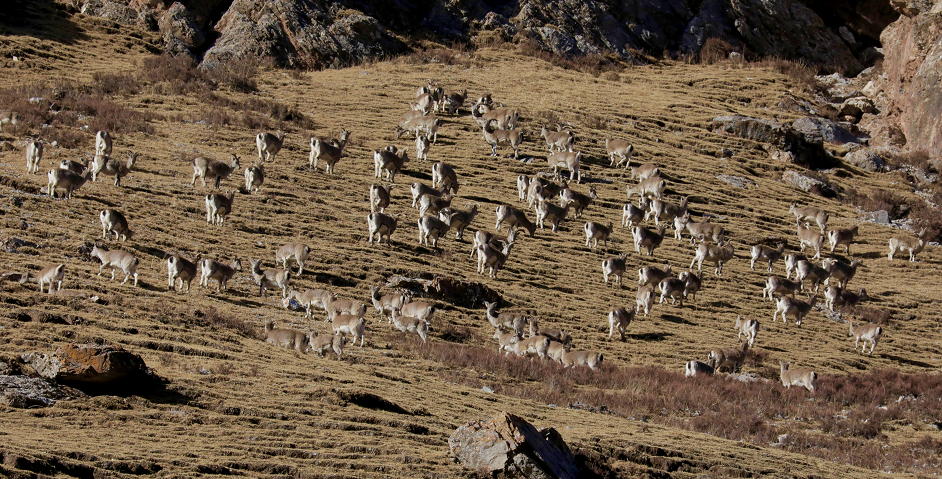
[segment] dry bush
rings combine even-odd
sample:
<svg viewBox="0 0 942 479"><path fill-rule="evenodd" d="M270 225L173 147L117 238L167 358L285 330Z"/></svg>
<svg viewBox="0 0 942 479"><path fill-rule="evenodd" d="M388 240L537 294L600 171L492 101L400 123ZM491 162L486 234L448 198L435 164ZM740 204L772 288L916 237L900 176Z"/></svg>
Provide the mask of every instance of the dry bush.
<svg viewBox="0 0 942 479"><path fill-rule="evenodd" d="M908 217L913 219L917 229L925 228L926 231L924 236L926 241L935 242L942 240L942 211L929 205L922 200L911 207ZM937 205L942 205L940 202L942 194L936 192L930 200Z"/></svg>
<svg viewBox="0 0 942 479"><path fill-rule="evenodd" d="M397 58L397 61L404 64L417 65L433 63L438 63L446 65L456 65L465 68L473 66L479 66L473 58L469 55L467 45L463 44L454 44L451 48L438 46L419 49L407 54L402 55Z"/></svg>
<svg viewBox="0 0 942 479"><path fill-rule="evenodd" d="M50 143L55 142L60 147L68 149L77 149L85 143L89 135L79 130L63 128L50 127L43 130L41 136L46 142Z"/></svg>
<svg viewBox="0 0 942 479"><path fill-rule="evenodd" d="M232 124L232 119L228 113L224 109L216 107L202 109L199 114L193 121L199 121L204 123L212 128L217 128L221 126L227 126Z"/></svg>
<svg viewBox="0 0 942 479"><path fill-rule="evenodd" d="M721 61L728 59L730 53L735 51L734 47L729 43L724 40L717 38L708 38L705 42L699 53L699 61L701 64L712 65Z"/></svg>
<svg viewBox="0 0 942 479"><path fill-rule="evenodd" d="M248 109L242 111L241 121L241 125L252 130L267 130L270 124L268 118Z"/></svg>
<svg viewBox="0 0 942 479"><path fill-rule="evenodd" d="M871 212L883 210L887 211L891 219L900 219L909 208L906 205L908 202L905 197L892 191L883 189L872 189L868 194L861 194L857 189L850 189L845 193L844 202L855 206L865 211Z"/></svg>
<svg viewBox="0 0 942 479"><path fill-rule="evenodd" d="M225 329L231 329L248 338L259 339L259 334L253 326L233 316L227 315L211 307L204 312L197 310L193 315L198 318L202 317L204 324L212 328Z"/></svg>
<svg viewBox="0 0 942 479"><path fill-rule="evenodd" d="M96 89L103 94L114 95L130 95L139 93L141 86L137 79L127 74L116 74L96 72L92 76Z"/></svg>
<svg viewBox="0 0 942 479"><path fill-rule="evenodd" d="M800 388L786 389L779 384L775 373L772 384L725 379L721 376L685 378L682 373L654 367L622 368L606 365L594 372L585 367L566 369L555 363L499 354L491 348L435 342L426 345L413 341L400 344L414 355L442 363L442 378L474 387L489 385L495 392L547 404L567 405L597 412L605 412L638 420L646 420L764 446L775 442L780 435L789 434L782 446L791 451L864 467L875 467L869 449L859 447L861 442L883 436L884 427L891 425L934 423L942 412L942 377L929 373L905 374L895 370L879 370L856 375L819 377L814 394ZM793 421L818 421L824 434L791 431ZM902 472L916 467L917 461L904 461L902 453L893 453L894 461ZM924 440L919 443L935 452L942 446L942 441ZM760 354L750 361L760 366L766 359L766 354ZM912 444L888 446L891 453L896 447L913 448ZM813 394L815 402L805 401Z"/></svg>
<svg viewBox="0 0 942 479"><path fill-rule="evenodd" d="M606 71L599 76L600 79L611 81L615 81L616 82L621 80L621 78L619 74L613 71Z"/></svg>
<svg viewBox="0 0 942 479"><path fill-rule="evenodd" d="M42 83L0 90L0 108L19 112L20 120L16 130L18 134L29 133L36 134L49 141L60 141L61 146L74 147L84 138L76 129L87 129L91 131L105 130L115 133L143 132L152 135L155 128L148 122L156 116L150 113L136 111L112 101L102 85L121 90L128 85L122 78L112 82L108 79L93 85L81 85L66 81L53 84ZM43 101L30 102L29 98L43 98ZM56 111L50 109L54 101Z"/></svg>
<svg viewBox="0 0 942 479"><path fill-rule="evenodd" d="M245 93L249 93L257 91L257 84L254 78L257 76L260 67L266 64L270 65L272 60L265 60L252 57L247 58L218 63L216 67L211 69L207 69L204 73L205 77L214 84L227 87L234 91Z"/></svg>
<svg viewBox="0 0 942 479"><path fill-rule="evenodd" d="M190 58L183 56L173 56L166 54L158 56L150 57L143 60L138 78L143 82L149 82L159 85L158 90L163 93L176 95L193 94L203 94L212 89L206 80L202 72L196 67L196 63Z"/></svg>
<svg viewBox="0 0 942 479"><path fill-rule="evenodd" d="M769 68L788 77L793 82L795 87L801 90L808 92L814 91L819 86L815 77L817 73L816 69L803 60L789 60L772 57L768 57L760 61L752 63L753 66L764 68Z"/></svg>
<svg viewBox="0 0 942 479"><path fill-rule="evenodd" d="M930 156L928 152L921 149L893 155L887 155L887 163L891 166L898 168L904 165L910 165L927 173L932 171L934 167L930 160Z"/></svg>
<svg viewBox="0 0 942 479"><path fill-rule="evenodd" d="M595 54L581 55L569 57L544 50L539 43L531 39L523 39L517 45L518 51L530 57L539 59L561 68L589 74L597 78L604 73L609 72L616 74L621 73L625 68L624 60L615 54Z"/></svg>

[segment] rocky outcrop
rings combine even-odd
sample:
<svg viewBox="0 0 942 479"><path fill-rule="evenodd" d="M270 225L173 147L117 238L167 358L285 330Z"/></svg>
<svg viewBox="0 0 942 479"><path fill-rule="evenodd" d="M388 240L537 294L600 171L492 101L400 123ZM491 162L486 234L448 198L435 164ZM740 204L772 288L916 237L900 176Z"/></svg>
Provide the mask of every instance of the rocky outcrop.
<svg viewBox="0 0 942 479"><path fill-rule="evenodd" d="M27 354L22 357L23 362L29 364L40 376L79 387L88 386L118 386L135 383L157 381L139 355L129 352L118 346L69 344L58 348L52 356L36 353Z"/></svg>
<svg viewBox="0 0 942 479"><path fill-rule="evenodd" d="M859 138L835 122L824 118L814 117L806 117L793 121L792 128L802 134L807 138L812 138L819 139L824 142L840 145L848 143L861 143L866 138Z"/></svg>
<svg viewBox="0 0 942 479"><path fill-rule="evenodd" d="M282 65L304 66L317 68L345 64L368 58L400 53L406 50L405 45L399 40L375 18L366 15L340 13L333 15L326 8L312 2L293 0L235 0L220 21L214 26L221 38L205 53L204 66L211 68L219 62L248 57L271 57Z"/></svg>
<svg viewBox="0 0 942 479"><path fill-rule="evenodd" d="M801 59L815 65L840 68L853 74L861 69L863 63L872 61L872 41L857 42L855 34L864 39L886 18L855 12L844 21L828 12L828 24L811 8L796 0L713 0L666 3L660 0L641 0L627 4L597 0L563 0L557 1L517 0L508 2L427 0L344 0L332 3L319 0L183 0L176 2L155 0L89 0L82 11L124 23L140 22L140 16L169 9L186 15L174 14L177 25L193 24L168 36L162 21L161 28L167 50L201 56L202 48L187 45L194 31L215 42L204 54L208 67L229 59L258 56L272 57L284 65L329 66L402 52L407 48L396 36L432 38L444 43L473 41L483 32L497 32L503 40L531 40L544 49L560 54L573 55L613 52L627 59L636 58L638 50L655 55L696 54L709 38L717 38L757 55ZM841 5L856 2L835 2Z"/></svg>
<svg viewBox="0 0 942 479"><path fill-rule="evenodd" d="M166 50L174 54L190 54L203 46L206 40L204 35L188 9L180 3L174 3L168 10L161 15L158 21L158 26L164 42Z"/></svg>
<svg viewBox="0 0 942 479"><path fill-rule="evenodd" d="M817 130L810 130L806 132L799 131L788 125L775 121L733 115L717 117L713 119L711 130L716 133L740 137L767 144L774 151L773 156L777 159L816 169L833 167L833 160L823 148L823 138Z"/></svg>
<svg viewBox="0 0 942 479"><path fill-rule="evenodd" d="M881 115L863 115L861 126L870 131L876 146L914 150L925 150L932 158L942 156L942 117L938 113L942 107L942 9L937 3L925 1L891 1L890 4L902 15L887 27L880 36L884 52L883 71L863 88L863 92L873 99Z"/></svg>
<svg viewBox="0 0 942 479"><path fill-rule="evenodd" d="M538 430L532 425L520 417L504 412L487 421L472 421L458 428L449 439L450 452L466 468L489 472L501 471L514 477L539 478L577 478L580 472L572 453L556 430L552 428Z"/></svg>

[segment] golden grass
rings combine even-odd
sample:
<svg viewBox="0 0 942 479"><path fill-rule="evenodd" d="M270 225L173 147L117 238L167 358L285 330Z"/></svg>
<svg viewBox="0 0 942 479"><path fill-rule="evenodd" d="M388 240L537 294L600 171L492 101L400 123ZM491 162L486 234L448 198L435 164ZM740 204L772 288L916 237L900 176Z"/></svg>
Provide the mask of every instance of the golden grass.
<svg viewBox="0 0 942 479"><path fill-rule="evenodd" d="M260 298L248 272L236 275L226 295L196 288L191 295L166 292L165 255L260 258L272 268L274 248L295 240L312 245L311 271L294 281L295 289L326 287L341 297L368 301L369 288L395 275L441 274L488 284L516 309L534 310L543 326L571 330L578 348L605 352L606 373L641 366L680 373L686 360L703 359L711 348L736 345L732 323L738 313L760 319L759 358L745 369L772 381L759 387L777 391L777 360L816 370L823 379L888 368L908 373L938 372L938 284L932 280L941 258L931 246L915 263L886 261L886 240L899 232L866 223L852 252L866 264L850 285L866 287L873 300L865 305L892 313L886 333L872 358L854 352L845 327L814 311L801 327L768 321L775 305L759 300L765 272L748 270L748 246L769 237L788 238L790 252L797 244L789 203L815 204L830 210L832 226L853 225L858 213L844 204L803 194L777 181L786 166L774 162L755 142L716 135L707 130L713 116L729 114L792 118L773 108L791 81L772 70L669 63L625 69L615 82L556 67L509 51L484 49L451 64L394 61L301 74L265 69L257 78L257 93L216 92L234 102L272 100L303 113L304 122L280 122L289 136L258 195L237 194L232 215L223 228L206 226L202 199L210 189L190 186L191 157L241 155L244 168L256 155L253 128L192 122L208 104L196 96L167 94L165 86L144 82L141 93L113 98L116 103L152 116L153 134L131 133L115 137L115 156L139 151L138 168L116 188L107 181L86 185L67 201L36 194L46 176L25 176L22 151L0 153L5 238L19 238L39 245L0 253L5 270L34 269L53 262L67 262L66 291L48 297L14 283L0 283L0 297L11 311L38 309L81 318L81 325L30 324L0 317L0 352L10 355L35 351L51 353L59 343L104 340L138 352L168 384L165 393L61 402L52 408L4 412L3 471L30 470L29 460L123 472L136 469L185 476L236 471L250 475L453 476L466 474L448 458L447 437L459 424L509 409L541 426L556 426L568 442L607 459L611 470L622 475L770 474L871 477L873 471L846 466L845 462L884 470L905 467L820 453L828 460L783 451L767 442L757 446L685 430L698 416L692 411L639 423L642 413L599 414L525 398L553 387L552 374L600 407L611 394L647 391L643 380L622 391L584 379L586 372L551 368L518 383L500 366L456 367L369 315L367 347L348 347L342 362L274 348L232 323L237 320L260 332L265 321L324 333L326 325L281 308L279 297ZM412 161L397 183L390 212L401 217L391 248L368 246L365 227L373 150L391 144L411 149L411 141L394 139L394 127L416 88L431 77L450 90L466 87L472 96L488 90L502 103L520 109L527 138L522 152L532 163L492 157L470 117L448 117L430 157L455 165L462 187L454 206L476 201L482 210L472 227L492 231L495 205L516 202L515 175L547 172L539 119L555 118L571 125L584 156L586 174L600 195L580 220L565 220L558 234L538 231L536 238L522 237L496 281L476 275L468 244L446 238L440 251L418 246L407 184L430 181L431 163ZM638 152L634 161L655 162L669 178L668 196L689 195L693 214L712 213L734 238L737 256L718 278L704 268L704 290L684 308L657 304L651 316L633 322L626 343L607 341L607 311L634 303L633 271L642 265L670 263L683 270L694 256L688 243L667 239L651 259L634 254L629 231L618 226L604 253L584 248L583 221L620 221L629 174L608 167L604 137L630 138ZM131 30L96 19L74 16L83 35L72 43L24 36L1 36L6 51L46 51L27 60L28 67L0 72L0 87L64 79L91 84L96 73L134 72L148 54ZM98 211L108 207L124 211L136 236L127 244L110 244L139 255L142 287L136 289L96 276L98 266L80 248L99 240ZM466 347L441 342L444 331L470 332L469 347L494 348L484 311L440 303L431 337L435 349ZM333 177L306 169L310 135L337 135L343 127L353 134ZM862 445L899 445L923 438L932 427L918 421L901 420L884 428L883 436ZM843 187L891 189L911 198L892 175L857 172L833 180ZM631 250L625 289L603 287L600 260ZM819 422L792 417L776 419L776 430L822 438ZM78 150L47 148L42 173L63 159L90 155L94 140L89 133ZM721 173L752 178L758 187L736 191L715 177ZM369 391L405 410L394 412L360 399ZM240 170L222 185L229 190L243 184ZM790 401L808 401L813 395L790 390ZM231 116L244 114L221 103L215 106ZM723 147L735 152L731 159L713 155ZM724 380L693 387L726 388ZM503 394L482 393L484 384Z"/></svg>

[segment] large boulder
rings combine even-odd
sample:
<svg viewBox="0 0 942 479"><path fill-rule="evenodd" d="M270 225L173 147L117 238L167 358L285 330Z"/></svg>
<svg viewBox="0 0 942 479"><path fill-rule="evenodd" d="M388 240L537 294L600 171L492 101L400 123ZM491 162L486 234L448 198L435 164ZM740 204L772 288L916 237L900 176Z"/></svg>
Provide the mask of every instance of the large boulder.
<svg viewBox="0 0 942 479"><path fill-rule="evenodd" d="M79 387L86 386L119 386L123 384L141 382L150 382L156 380L140 356L125 350L119 346L103 345L77 344L72 343L59 347L52 356L36 353L27 354L22 357L23 361L33 367L40 376Z"/></svg>
<svg viewBox="0 0 942 479"><path fill-rule="evenodd" d="M449 439L450 452L466 468L489 472L502 471L508 475L530 478L577 478L580 472L572 453L555 429L551 428L539 430L520 417L504 412L487 421L472 421L458 428Z"/></svg>
<svg viewBox="0 0 942 479"><path fill-rule="evenodd" d="M806 139L813 139L813 141L820 141L840 145L847 143L858 143L862 140L853 134L833 121L825 118L815 117L806 117L795 120L792 125L792 128L805 136Z"/></svg>
<svg viewBox="0 0 942 479"><path fill-rule="evenodd" d="M879 154L868 148L858 148L850 152L844 157L845 162L861 169L872 172L885 171L887 168L887 163L881 158Z"/></svg>

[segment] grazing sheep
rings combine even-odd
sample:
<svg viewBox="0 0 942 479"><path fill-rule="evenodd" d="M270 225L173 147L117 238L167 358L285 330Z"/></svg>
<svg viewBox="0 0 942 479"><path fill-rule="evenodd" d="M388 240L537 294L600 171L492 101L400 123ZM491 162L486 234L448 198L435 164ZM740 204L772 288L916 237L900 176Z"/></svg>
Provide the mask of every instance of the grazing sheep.
<svg viewBox="0 0 942 479"><path fill-rule="evenodd" d="M753 347L759 328L759 322L754 319L745 319L738 315L734 325L734 327L738 333L738 339L741 345L742 343L742 336L746 335L746 341L749 347Z"/></svg>
<svg viewBox="0 0 942 479"><path fill-rule="evenodd" d="M636 314L638 312L632 308L631 310L624 308L611 309L608 316L610 329L609 336L608 335L610 341L616 329L619 333L622 341L625 341L625 331Z"/></svg>
<svg viewBox="0 0 942 479"><path fill-rule="evenodd" d="M860 341L863 340L864 343L860 353L864 353L866 350L867 341L871 346L869 354L872 355L873 350L878 342L883 333L883 328L875 324L869 323L855 326L851 321L849 331L849 336L853 336L855 339L855 352Z"/></svg>
<svg viewBox="0 0 942 479"><path fill-rule="evenodd" d="M685 372L685 377L693 377L699 375L714 375L716 371L712 366L706 363L700 361L692 360L686 363Z"/></svg>
<svg viewBox="0 0 942 479"><path fill-rule="evenodd" d="M139 262L137 258L130 253L123 251L111 251L94 246L91 252L91 257L97 257L102 263L100 266L98 276L100 276L104 267L112 266L112 272L111 280L114 281L115 270L120 268L127 275L121 284L125 284L132 275L135 279L133 284L136 288L138 281L137 267Z"/></svg>
<svg viewBox="0 0 942 479"><path fill-rule="evenodd" d="M780 374L780 378L784 386L789 390L792 385L805 387L809 391L813 392L815 388L813 383L817 380L817 375L815 372L808 370L789 370L790 362L784 362L780 361L781 370Z"/></svg>

